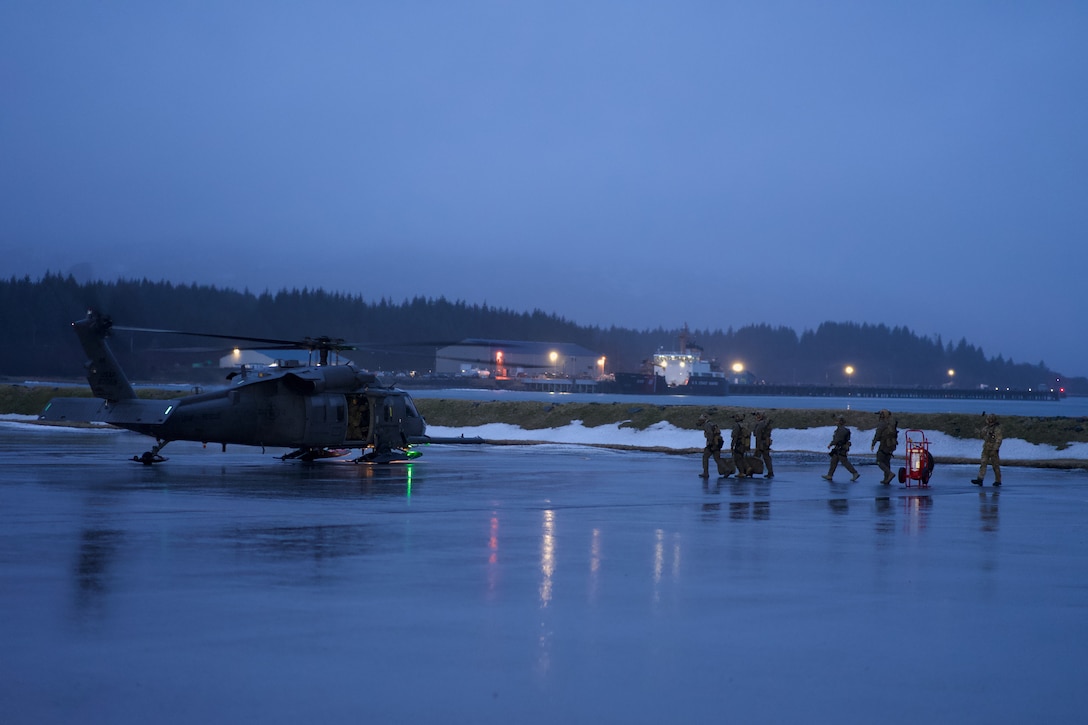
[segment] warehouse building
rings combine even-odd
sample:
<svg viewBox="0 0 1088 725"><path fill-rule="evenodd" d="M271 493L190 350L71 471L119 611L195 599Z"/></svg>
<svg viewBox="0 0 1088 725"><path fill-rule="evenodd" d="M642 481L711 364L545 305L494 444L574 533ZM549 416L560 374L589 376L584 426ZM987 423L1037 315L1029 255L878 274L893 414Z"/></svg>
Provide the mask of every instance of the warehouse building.
<svg viewBox="0 0 1088 725"><path fill-rule="evenodd" d="M544 377L595 380L603 376L605 361L603 356L579 345L568 343L475 339L466 339L457 344L438 349L436 355L435 372L439 374L458 374L488 376L500 378L529 377Z"/></svg>

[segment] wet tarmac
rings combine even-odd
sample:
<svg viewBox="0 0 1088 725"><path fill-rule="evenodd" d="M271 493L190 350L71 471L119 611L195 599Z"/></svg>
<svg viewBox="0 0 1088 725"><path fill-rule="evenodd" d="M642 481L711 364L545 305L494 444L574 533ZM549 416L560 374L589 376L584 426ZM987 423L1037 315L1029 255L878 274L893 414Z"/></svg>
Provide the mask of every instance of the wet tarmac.
<svg viewBox="0 0 1088 725"><path fill-rule="evenodd" d="M170 444L165 465L147 467L125 460L146 448L145 438L113 431L48 431L0 425L0 720L6 723L89 722L359 722L408 723L707 722L966 723L1083 722L1088 704L1082 668L1088 649L1088 473L1008 468L1003 489L969 485L975 467L939 466L929 488L880 487L877 468L864 464L858 483L825 483L826 457L780 457L774 481L700 481L699 458L563 446L431 447L417 463L391 467L276 461L272 451L203 449L197 444Z"/></svg>

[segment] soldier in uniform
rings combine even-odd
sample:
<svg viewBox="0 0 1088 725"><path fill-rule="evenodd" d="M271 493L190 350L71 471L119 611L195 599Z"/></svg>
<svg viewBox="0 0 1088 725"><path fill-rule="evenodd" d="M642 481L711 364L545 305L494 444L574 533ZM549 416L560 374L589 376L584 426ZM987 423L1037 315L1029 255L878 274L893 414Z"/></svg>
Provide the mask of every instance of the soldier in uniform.
<svg viewBox="0 0 1088 725"><path fill-rule="evenodd" d="M834 473L840 462L852 475L851 482L856 481L860 475L848 459L848 453L851 446L851 430L845 426L845 418L840 415L837 419L837 425L831 442L828 446L830 459L830 465L828 473L821 477L831 482Z"/></svg>
<svg viewBox="0 0 1088 725"><path fill-rule="evenodd" d="M744 424L744 414L738 413L734 415L735 424L732 431L731 440L731 446L732 454L738 478L744 478L749 476L750 472L745 462L745 456L750 448L750 432Z"/></svg>
<svg viewBox="0 0 1088 725"><path fill-rule="evenodd" d="M719 476L727 476L732 473L727 464L720 456L724 443L719 426L709 418L708 414L704 413L698 419L697 424L702 427L706 441L702 456L702 472L699 477L709 478L709 461L712 457L716 464Z"/></svg>
<svg viewBox="0 0 1088 725"><path fill-rule="evenodd" d="M992 467L995 478L993 486L997 487L1002 485L999 452L1003 437L1000 424L996 415L991 414L986 417L986 422L979 432L983 440L981 459L978 477L970 482L982 487L987 467Z"/></svg>
<svg viewBox="0 0 1088 725"><path fill-rule="evenodd" d="M892 419L891 412L885 408L878 412L878 423L871 442L871 451L879 444L876 455L877 466L884 472L884 477L881 483L888 486L894 477L891 467L891 459L898 445L898 432L897 421Z"/></svg>
<svg viewBox="0 0 1088 725"><path fill-rule="evenodd" d="M774 477L773 470L773 466L770 453L772 440L771 439L772 426L771 421L767 420L764 413L761 411L755 414L756 422L754 427L755 443L754 454L756 458L761 458L764 463L766 472L764 478L769 479Z"/></svg>

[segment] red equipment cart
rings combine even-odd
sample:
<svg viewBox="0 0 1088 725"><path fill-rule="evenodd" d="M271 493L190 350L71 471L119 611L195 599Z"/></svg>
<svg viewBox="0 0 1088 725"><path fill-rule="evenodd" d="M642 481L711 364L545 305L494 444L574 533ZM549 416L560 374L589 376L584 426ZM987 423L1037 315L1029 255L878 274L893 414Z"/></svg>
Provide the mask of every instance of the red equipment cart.
<svg viewBox="0 0 1088 725"><path fill-rule="evenodd" d="M906 458L906 466L899 469L898 476L899 482L911 487L911 481L918 481L920 486L927 487L934 468L934 461L929 451L929 442L922 430L916 429L906 430L905 454Z"/></svg>

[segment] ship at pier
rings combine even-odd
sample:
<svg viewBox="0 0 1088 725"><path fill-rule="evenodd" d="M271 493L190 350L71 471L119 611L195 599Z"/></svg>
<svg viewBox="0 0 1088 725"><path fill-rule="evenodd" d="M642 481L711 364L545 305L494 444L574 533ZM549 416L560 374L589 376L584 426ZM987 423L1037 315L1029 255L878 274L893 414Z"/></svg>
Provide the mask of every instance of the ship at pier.
<svg viewBox="0 0 1088 725"><path fill-rule="evenodd" d="M659 349L646 364L646 369L637 373L615 373L615 392L631 394L647 394L725 396L728 391L728 381L725 375L712 361L703 360L703 348L689 342L689 332L686 323L679 336L679 349L674 351Z"/></svg>

